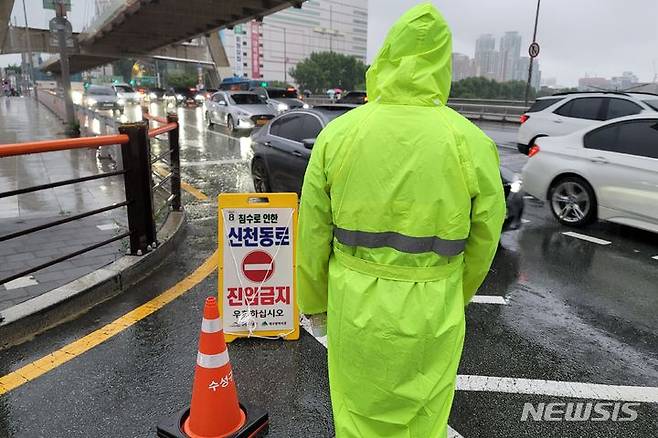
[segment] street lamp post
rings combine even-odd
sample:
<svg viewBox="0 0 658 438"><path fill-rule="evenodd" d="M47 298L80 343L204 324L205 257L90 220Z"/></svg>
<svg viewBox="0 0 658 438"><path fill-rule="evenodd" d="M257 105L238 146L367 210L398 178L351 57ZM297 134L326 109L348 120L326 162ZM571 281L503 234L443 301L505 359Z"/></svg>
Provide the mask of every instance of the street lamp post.
<svg viewBox="0 0 658 438"><path fill-rule="evenodd" d="M524 101L526 107L528 104L529 95L532 79L532 74L533 68L534 56L531 55L529 62L528 79L525 92L525 96ZM534 26L533 39L532 44L535 45L536 43L537 32L540 7L541 0L538 0L537 3L536 13Z"/></svg>
<svg viewBox="0 0 658 438"><path fill-rule="evenodd" d="M72 100L71 91L70 75L69 60L67 48L67 43L66 10L64 0L55 0L56 12L56 17L60 19L57 28L57 38L60 55L61 77L61 81L63 89L63 95L66 117L66 121L69 133L74 133L77 131L75 119L75 114Z"/></svg>

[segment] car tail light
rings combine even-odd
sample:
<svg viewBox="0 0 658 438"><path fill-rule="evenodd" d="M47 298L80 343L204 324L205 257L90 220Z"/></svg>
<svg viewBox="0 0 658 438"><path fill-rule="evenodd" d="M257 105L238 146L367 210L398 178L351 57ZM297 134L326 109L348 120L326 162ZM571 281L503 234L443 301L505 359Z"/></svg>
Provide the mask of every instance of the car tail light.
<svg viewBox="0 0 658 438"><path fill-rule="evenodd" d="M528 157L532 157L539 153L540 152L540 148L539 146L535 144L530 148L528 153Z"/></svg>
<svg viewBox="0 0 658 438"><path fill-rule="evenodd" d="M522 124L526 122L529 118L529 116L525 114L524 114L520 116L520 123Z"/></svg>

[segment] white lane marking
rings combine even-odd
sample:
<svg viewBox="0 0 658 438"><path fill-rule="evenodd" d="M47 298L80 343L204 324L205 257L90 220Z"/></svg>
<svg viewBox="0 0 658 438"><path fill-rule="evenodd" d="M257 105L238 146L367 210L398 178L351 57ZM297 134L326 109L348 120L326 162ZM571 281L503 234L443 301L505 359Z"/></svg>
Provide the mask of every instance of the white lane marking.
<svg viewBox="0 0 658 438"><path fill-rule="evenodd" d="M97 228L102 231L105 231L118 229L121 228L117 225L113 223L109 223L107 224L97 225Z"/></svg>
<svg viewBox="0 0 658 438"><path fill-rule="evenodd" d="M658 255L651 257L652 259L657 260L658 260Z"/></svg>
<svg viewBox="0 0 658 438"><path fill-rule="evenodd" d="M522 223L528 224L526 223L531 223L531 221L527 219L522 219L522 221L521 219Z"/></svg>
<svg viewBox="0 0 658 438"><path fill-rule="evenodd" d="M31 276L20 277L16 279L6 283L3 285L6 290L11 290L24 287L34 286L39 284L37 280L35 279L33 275L29 275Z"/></svg>
<svg viewBox="0 0 658 438"><path fill-rule="evenodd" d="M448 427L448 438L465 438L455 430L449 426Z"/></svg>
<svg viewBox="0 0 658 438"><path fill-rule="evenodd" d="M567 236L576 238L594 243L601 245L608 245L612 243L612 242L586 235L574 232L563 232L562 234Z"/></svg>
<svg viewBox="0 0 658 438"><path fill-rule="evenodd" d="M457 375L457 390L466 391L481 391L503 393L541 395L598 400L658 403L658 387L622 386L576 382L554 381L547 380L467 375Z"/></svg>
<svg viewBox="0 0 658 438"><path fill-rule="evenodd" d="M310 320L303 317L301 326L321 344L327 349L327 335L321 336L317 336L313 333L313 329L312 324ZM448 438L465 438L455 430L448 425Z"/></svg>
<svg viewBox="0 0 658 438"><path fill-rule="evenodd" d="M499 296L478 295L474 295L471 300L471 303L490 304L505 305L509 304L505 297Z"/></svg>

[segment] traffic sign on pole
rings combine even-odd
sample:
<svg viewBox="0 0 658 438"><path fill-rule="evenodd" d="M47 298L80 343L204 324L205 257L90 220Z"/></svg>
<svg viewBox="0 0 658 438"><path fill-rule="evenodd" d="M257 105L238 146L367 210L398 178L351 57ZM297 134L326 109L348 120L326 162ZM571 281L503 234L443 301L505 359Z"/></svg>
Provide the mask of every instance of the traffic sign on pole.
<svg viewBox="0 0 658 438"><path fill-rule="evenodd" d="M529 47L529 51L528 52L530 57L533 58L537 57L539 55L540 51L540 47L538 43L537 42L533 42Z"/></svg>
<svg viewBox="0 0 658 438"><path fill-rule="evenodd" d="M218 199L219 213L219 299L224 331L229 342L238 337L265 336L291 340L299 338L299 314L296 303L295 274L295 253L297 210L297 194L269 194L221 194Z"/></svg>

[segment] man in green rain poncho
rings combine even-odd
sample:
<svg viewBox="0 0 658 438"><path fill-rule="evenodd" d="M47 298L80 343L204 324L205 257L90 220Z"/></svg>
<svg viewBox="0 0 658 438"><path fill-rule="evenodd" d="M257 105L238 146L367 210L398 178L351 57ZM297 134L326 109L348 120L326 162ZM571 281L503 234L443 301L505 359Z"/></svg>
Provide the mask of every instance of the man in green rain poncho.
<svg viewBox="0 0 658 438"><path fill-rule="evenodd" d="M306 173L302 191L298 251L298 301L301 312L311 315L327 312L328 357L331 397L337 438L358 437L445 437L465 331L465 307L486 276L497 247L506 210L495 143L470 122L446 106L451 83L451 33L445 20L431 4L425 3L408 10L391 29L366 77L369 103L332 121L317 138Z"/></svg>

